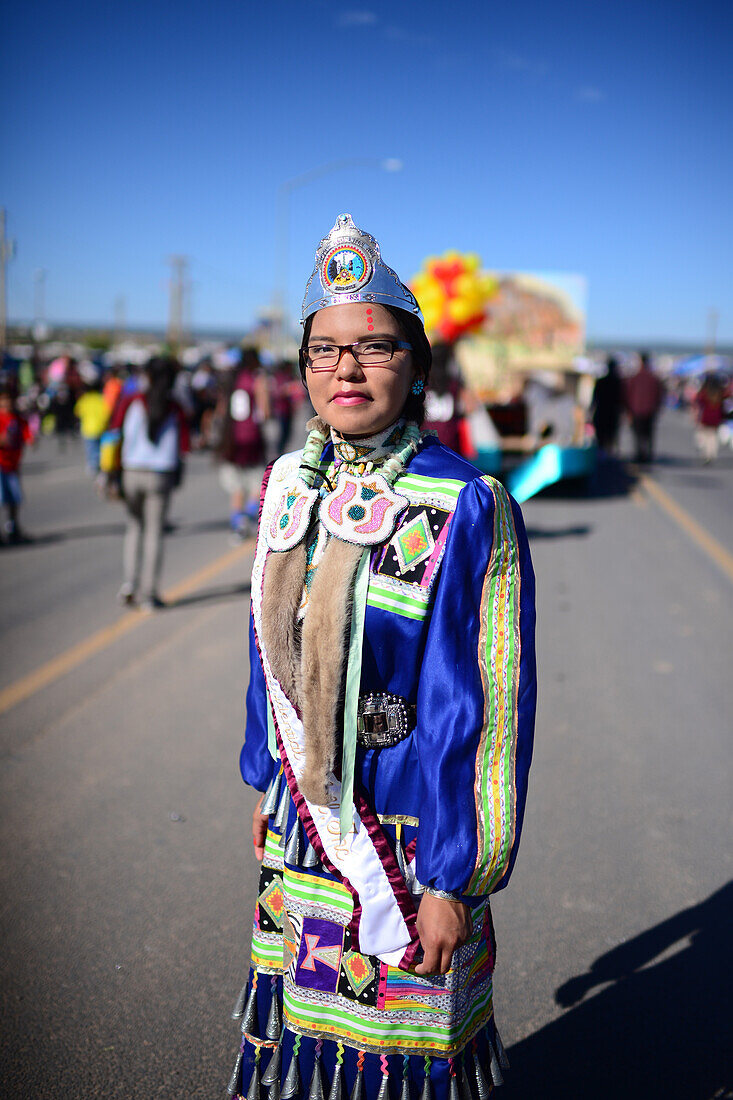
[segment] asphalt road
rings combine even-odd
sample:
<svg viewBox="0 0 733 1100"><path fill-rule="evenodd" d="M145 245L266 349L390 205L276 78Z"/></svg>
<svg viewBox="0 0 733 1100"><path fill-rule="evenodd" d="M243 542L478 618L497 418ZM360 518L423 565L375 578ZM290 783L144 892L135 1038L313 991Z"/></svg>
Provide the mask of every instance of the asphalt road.
<svg viewBox="0 0 733 1100"><path fill-rule="evenodd" d="M164 580L174 606L150 618L117 609L123 518L120 507L98 501L83 471L79 447L62 456L47 441L26 460L24 520L34 542L0 552L3 642L0 677L2 858L0 880L3 1096L73 1100L222 1097L236 1049L237 1027L227 1018L246 971L256 872L248 831L254 797L237 777L248 669L245 642L252 546L228 546L225 499L207 456L195 456L171 514L177 528L167 540ZM660 428L659 460L642 479L611 463L585 495L565 492L533 499L524 506L538 581L540 695L535 760L522 846L512 882L493 904L499 945L495 992L497 1020L514 1065L506 1098L708 1098L733 1096L730 1046L730 929L733 916L730 745L733 709L730 632L733 604L733 450L707 468L693 454L690 425L679 413L666 413Z"/></svg>

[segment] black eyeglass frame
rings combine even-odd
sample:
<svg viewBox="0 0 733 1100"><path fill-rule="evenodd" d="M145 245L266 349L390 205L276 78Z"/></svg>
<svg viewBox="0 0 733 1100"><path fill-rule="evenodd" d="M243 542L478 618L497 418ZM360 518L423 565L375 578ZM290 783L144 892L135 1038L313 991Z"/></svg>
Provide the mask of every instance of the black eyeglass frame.
<svg viewBox="0 0 733 1100"><path fill-rule="evenodd" d="M363 368L378 367L384 367L393 361L395 350L414 350L413 345L406 341L394 339L389 337L380 337L378 341L370 340L366 338L345 345L341 345L327 341L322 341L338 349L338 356L336 362L331 366L313 366L308 357L308 346L299 348L300 358L304 365L309 369L315 372L332 372L337 369L344 351L350 350L353 357L359 366ZM389 343L393 349L389 358L378 363L362 363L354 349L361 344L367 344L371 342Z"/></svg>

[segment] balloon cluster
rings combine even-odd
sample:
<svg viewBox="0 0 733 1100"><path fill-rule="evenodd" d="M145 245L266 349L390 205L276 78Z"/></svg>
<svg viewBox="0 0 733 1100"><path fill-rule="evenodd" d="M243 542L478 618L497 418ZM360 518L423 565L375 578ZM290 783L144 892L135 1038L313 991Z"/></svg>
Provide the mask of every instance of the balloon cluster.
<svg viewBox="0 0 733 1100"><path fill-rule="evenodd" d="M430 334L438 335L447 342L453 342L463 335L479 328L486 318L486 304L498 289L497 279L481 270L481 261L477 254L448 251L441 257L430 257L426 259L421 270L412 280L410 286L417 299L423 313L426 331Z"/></svg>

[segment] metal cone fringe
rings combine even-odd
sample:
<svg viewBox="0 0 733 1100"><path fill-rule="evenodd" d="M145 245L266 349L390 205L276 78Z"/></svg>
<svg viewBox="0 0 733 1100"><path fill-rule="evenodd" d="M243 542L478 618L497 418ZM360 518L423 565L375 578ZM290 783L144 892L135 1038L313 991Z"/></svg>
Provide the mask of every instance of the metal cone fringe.
<svg viewBox="0 0 733 1100"><path fill-rule="evenodd" d="M356 1076L350 1097L350 1100L364 1100L364 1089L363 1070L359 1069L357 1072Z"/></svg>
<svg viewBox="0 0 733 1100"><path fill-rule="evenodd" d="M274 813L278 805L281 781L281 772L278 773L271 782L260 809L260 813L264 815L269 816Z"/></svg>
<svg viewBox="0 0 733 1100"><path fill-rule="evenodd" d="M420 1100L433 1100L434 1096L434 1092L429 1071L425 1076L425 1079L421 1094Z"/></svg>
<svg viewBox="0 0 733 1100"><path fill-rule="evenodd" d="M299 1094L301 1086L298 1057L294 1051L291 1061L280 1095L281 1100L290 1100Z"/></svg>
<svg viewBox="0 0 733 1100"><path fill-rule="evenodd" d="M388 1074L383 1074L382 1081L379 1088L377 1100L389 1100L389 1081Z"/></svg>
<svg viewBox="0 0 733 1100"><path fill-rule="evenodd" d="M309 1089L309 1100L324 1100L324 1092L320 1061L320 1056L316 1056Z"/></svg>
<svg viewBox="0 0 733 1100"><path fill-rule="evenodd" d="M300 820L296 818L294 825L288 838L284 853L284 860L291 865L298 866L300 862Z"/></svg>
<svg viewBox="0 0 733 1100"><path fill-rule="evenodd" d="M249 1088L247 1093L246 1100L260 1100L260 1080L259 1059L256 1059L252 1074L250 1081Z"/></svg>
<svg viewBox="0 0 733 1100"><path fill-rule="evenodd" d="M266 1038L272 1041L279 1040L281 1031L280 1009L277 995L277 991L273 988L265 1035Z"/></svg>
<svg viewBox="0 0 733 1100"><path fill-rule="evenodd" d="M334 1068L333 1076L329 1093L328 1100L343 1100L343 1078L342 1065L337 1062Z"/></svg>
<svg viewBox="0 0 733 1100"><path fill-rule="evenodd" d="M493 1082L497 1086L502 1085L504 1080L501 1071L495 1049L494 1048L490 1041L488 1042L491 1056L490 1065L490 1071Z"/></svg>
<svg viewBox="0 0 733 1100"><path fill-rule="evenodd" d="M478 1100L488 1100L492 1091L483 1068L480 1058L478 1050L474 1051L474 1067Z"/></svg>
<svg viewBox="0 0 733 1100"><path fill-rule="evenodd" d="M305 868L314 868L319 863L318 857L313 846L309 844L303 860L302 866Z"/></svg>
<svg viewBox="0 0 733 1100"><path fill-rule="evenodd" d="M243 1016L241 1028L242 1032L257 1037L257 998L256 987L253 986L250 991L245 1010Z"/></svg>
<svg viewBox="0 0 733 1100"><path fill-rule="evenodd" d="M282 832L284 830L287 819L290 801L290 793L286 783L274 822L275 827Z"/></svg>
<svg viewBox="0 0 733 1100"><path fill-rule="evenodd" d="M267 1068L262 1077L261 1082L263 1086L269 1087L276 1081L280 1081L280 1072L282 1056L282 1048L280 1044L275 1048Z"/></svg>
<svg viewBox="0 0 733 1100"><path fill-rule="evenodd" d="M243 1016L245 1002L249 986L249 982L246 982L240 991L231 1015L232 1019L238 1020Z"/></svg>
<svg viewBox="0 0 733 1100"><path fill-rule="evenodd" d="M243 1052L240 1051L235 1062L235 1064L229 1083L227 1087L227 1091L230 1096L234 1096L237 1090L243 1056Z"/></svg>

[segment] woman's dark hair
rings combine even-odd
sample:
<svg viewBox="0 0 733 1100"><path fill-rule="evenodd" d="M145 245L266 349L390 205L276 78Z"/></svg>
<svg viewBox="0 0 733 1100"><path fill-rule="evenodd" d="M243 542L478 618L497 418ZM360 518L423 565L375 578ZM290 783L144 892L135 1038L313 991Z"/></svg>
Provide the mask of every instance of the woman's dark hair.
<svg viewBox="0 0 733 1100"><path fill-rule="evenodd" d="M411 344L413 361L417 369L418 375L427 387L432 363L432 349L421 321L418 316L396 307L385 305L383 306L397 322L402 337ZM425 418L425 392L419 395L409 393L401 414L407 419L421 425ZM315 314L309 316L304 324L299 361L300 373L303 384L307 389L306 376L306 366L303 352L307 346Z"/></svg>
<svg viewBox="0 0 733 1100"><path fill-rule="evenodd" d="M451 372L452 347L443 341L435 343L432 349L432 368L430 389L439 396L450 392L452 384L455 380Z"/></svg>
<svg viewBox="0 0 733 1100"><path fill-rule="evenodd" d="M145 370L149 384L146 396L146 404L148 420L148 437L152 444L156 443L164 422L170 411L171 393L179 367L177 360L170 356L154 356L146 363Z"/></svg>

